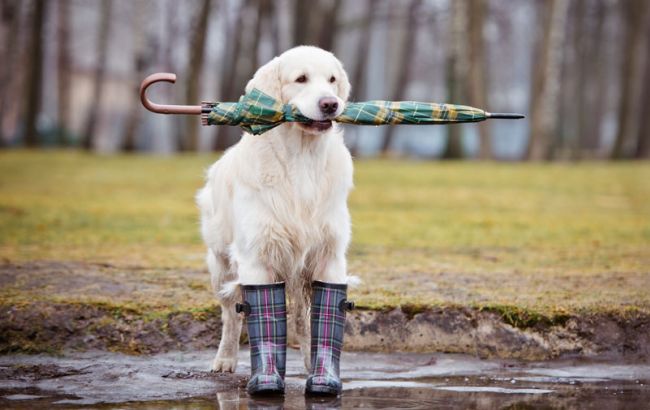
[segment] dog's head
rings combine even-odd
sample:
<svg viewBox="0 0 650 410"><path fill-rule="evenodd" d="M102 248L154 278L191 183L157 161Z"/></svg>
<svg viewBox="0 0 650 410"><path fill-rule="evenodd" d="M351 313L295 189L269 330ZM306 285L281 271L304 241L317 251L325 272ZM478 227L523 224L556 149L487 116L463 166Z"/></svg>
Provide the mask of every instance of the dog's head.
<svg viewBox="0 0 650 410"><path fill-rule="evenodd" d="M332 119L341 114L350 92L350 86L347 75L340 61L331 53L316 47L308 46L299 46L285 52L258 69L253 78L246 86L246 93L255 88L285 103L293 104L307 117L314 121L307 123L294 124L306 132L316 134L324 132L330 129L332 125Z"/></svg>

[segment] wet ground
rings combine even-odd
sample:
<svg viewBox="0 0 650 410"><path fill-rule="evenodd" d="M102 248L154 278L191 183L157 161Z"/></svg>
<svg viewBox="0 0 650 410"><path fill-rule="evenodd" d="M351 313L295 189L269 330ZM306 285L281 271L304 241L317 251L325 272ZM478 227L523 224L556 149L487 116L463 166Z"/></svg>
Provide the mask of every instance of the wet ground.
<svg viewBox="0 0 650 410"><path fill-rule="evenodd" d="M50 408L145 409L164 408L187 409L301 409L376 408L429 409L462 408L487 409L577 408L594 409L650 409L650 363L612 363L586 360L527 363L511 361L488 361L462 355L344 353L342 376L345 382L342 397L333 399L305 398L303 392L305 374L299 352L291 350L288 357L287 390L285 397L248 398L244 390L249 370L247 350L241 352L238 373L225 375L212 374L207 369L214 352L174 352L149 356L133 356L103 352L70 353L63 356L17 355L0 357L0 407L5 409L20 408Z"/></svg>

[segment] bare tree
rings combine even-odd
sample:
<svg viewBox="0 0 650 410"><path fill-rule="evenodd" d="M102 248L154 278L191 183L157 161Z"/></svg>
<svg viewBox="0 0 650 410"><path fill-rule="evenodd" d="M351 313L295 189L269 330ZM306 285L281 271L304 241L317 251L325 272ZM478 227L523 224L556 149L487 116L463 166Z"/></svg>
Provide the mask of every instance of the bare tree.
<svg viewBox="0 0 650 410"><path fill-rule="evenodd" d="M270 33L272 41L271 41L273 49L273 55L279 55L281 51L280 38L280 32L278 12L278 2L268 0L270 10L269 15Z"/></svg>
<svg viewBox="0 0 650 410"><path fill-rule="evenodd" d="M205 47L210 11L210 0L202 0L201 6L197 11L196 22L191 36L187 74L186 95L185 101L190 104L196 104L198 99L199 86L201 82L201 75L203 67L205 52ZM185 134L182 140L181 148L186 151L194 151L198 149L199 123L195 118L185 118Z"/></svg>
<svg viewBox="0 0 650 410"><path fill-rule="evenodd" d="M391 98L397 101L405 99L405 92L410 82L412 74L411 70L414 51L416 47L417 21L419 11L422 1L420 0L410 0L409 7L408 18L406 22L406 28L400 48L402 53L399 59L399 67ZM387 154L391 148L393 143L395 128L394 126L387 126L384 134L381 149L382 154Z"/></svg>
<svg viewBox="0 0 650 410"><path fill-rule="evenodd" d="M584 157L588 152L592 155L596 152L600 144L602 118L605 106L603 102L607 100L607 67L605 35L605 22L607 14L606 4L604 0L595 0L591 9L593 12L589 19L590 23L585 30L581 33L585 50L580 56L580 74L579 85L582 102L578 116L578 146L574 152L574 158L578 159Z"/></svg>
<svg viewBox="0 0 650 410"><path fill-rule="evenodd" d="M339 12L342 4L342 0L316 0L310 1L298 0L294 0L293 17L293 45L316 45L324 49L332 51L338 28L337 21Z"/></svg>
<svg viewBox="0 0 650 410"><path fill-rule="evenodd" d="M93 148L101 104L103 98L104 84L106 71L108 47L111 22L113 7L112 0L103 0L100 4L100 25L97 38L97 57L94 76L92 98L87 116L84 130L82 138L82 148L89 150Z"/></svg>
<svg viewBox="0 0 650 410"><path fill-rule="evenodd" d="M135 2L130 5L134 8L131 16L133 51L133 60L132 71L133 105L128 112L123 133L122 146L122 150L126 152L133 152L136 148L136 131L141 119L143 109L140 105L139 100L139 85L145 75L146 68L152 63L157 44L151 39L147 41L144 18L146 15L145 3L141 2Z"/></svg>
<svg viewBox="0 0 650 410"><path fill-rule="evenodd" d="M269 17L269 13L270 9L267 5L267 0L258 0L257 2L255 23L252 41L250 43L250 50L249 54L252 58L252 67L259 67L259 49L260 41L264 25L265 20Z"/></svg>
<svg viewBox="0 0 650 410"><path fill-rule="evenodd" d="M164 4L165 17L164 22L167 34L164 43L164 47L159 48L161 52L160 59L160 63L164 68L170 72L176 72L173 56L174 51L178 46L179 32L178 15L179 3L175 0L167 0Z"/></svg>
<svg viewBox="0 0 650 410"><path fill-rule="evenodd" d="M315 2L300 0L294 0L293 25L293 46L309 44L309 28L311 27L310 20L311 15L310 10L317 6L318 2L314 1Z"/></svg>
<svg viewBox="0 0 650 410"><path fill-rule="evenodd" d="M364 7L365 11L361 25L361 31L357 47L355 67L351 77L352 91L351 100L363 100L366 94L366 85L365 76L367 72L370 45L374 23L376 18L377 0L366 0ZM357 156L359 149L359 133L355 133L354 139L350 141L350 151L353 156Z"/></svg>
<svg viewBox="0 0 650 410"><path fill-rule="evenodd" d="M647 39L648 11L650 4L647 0L628 0L622 3L625 22L625 32L623 62L623 67L620 72L621 78L621 95L618 116L619 128L611 155L611 159L622 159L630 154L626 148L628 144L633 142L637 132L641 94L641 82L643 78L643 59L645 52L645 43Z"/></svg>
<svg viewBox="0 0 650 410"><path fill-rule="evenodd" d="M9 95L11 91L11 81L16 62L17 46L17 41L20 30L20 4L18 0L4 0L0 5L0 17L2 20L2 25L6 26L5 37L1 56L4 63L0 65L0 146L5 145L4 128L4 122L6 111L6 103L9 99Z"/></svg>
<svg viewBox="0 0 650 410"><path fill-rule="evenodd" d="M585 6L585 0L575 0L568 3L565 33L566 40L560 45L562 54L560 66L559 82L561 86L558 90L556 111L563 114L557 116L557 123L554 131L549 135L547 159L566 159L574 147L579 131L579 110L583 103L580 92L580 79L582 69L580 65L581 56L586 48L582 47L583 43L581 33L583 29Z"/></svg>
<svg viewBox="0 0 650 410"><path fill-rule="evenodd" d="M224 54L222 60L226 63L225 68L222 72L221 88L219 93L222 99L226 100L235 94L235 85L237 74L237 65L240 59L242 44L243 30L244 32L246 10L250 1L248 0L245 2L241 2L235 19L230 25L227 30L227 36L230 40L224 49Z"/></svg>
<svg viewBox="0 0 650 410"><path fill-rule="evenodd" d="M367 69L369 52L373 26L376 15L376 0L366 0L365 5L365 12L362 24L363 24L361 33L357 47L356 58L356 64L353 73L352 78L353 90L352 88L353 99L360 100L364 98L365 92L365 83L364 79Z"/></svg>
<svg viewBox="0 0 650 410"><path fill-rule="evenodd" d="M451 5L451 27L450 40L447 51L446 76L448 99L451 103L463 100L464 80L466 76L465 69L466 65L464 59L466 55L464 34L466 25L465 20L467 13L467 0L456 0ZM461 125L449 125L447 128L448 136L446 146L442 154L442 159L459 159L463 157L462 142Z"/></svg>
<svg viewBox="0 0 650 410"><path fill-rule="evenodd" d="M573 131L570 140L567 144L568 153L573 160L579 157L580 145L586 124L586 116L590 107L588 97L586 91L586 82L587 78L586 67L591 50L588 40L588 31L587 0L577 0L573 2L573 13L569 13L570 25L573 31L572 36L572 41L566 43L571 45L573 49L573 71L572 69L573 85L571 88L573 96L574 113L568 115L573 117ZM562 89L570 89L566 85ZM566 110L562 112L566 115ZM565 101L569 98L564 97Z"/></svg>
<svg viewBox="0 0 650 410"><path fill-rule="evenodd" d="M638 117L638 132L635 156L638 159L646 159L650 158L650 131L647 125L647 122L650 117L650 41L646 41L646 47L645 76L643 82L643 88L642 111L641 116ZM650 26L647 31L646 37L650 36Z"/></svg>
<svg viewBox="0 0 650 410"><path fill-rule="evenodd" d="M43 47L42 34L45 17L47 2L43 0L34 0L33 5L31 23L31 33L29 49L29 59L26 95L25 118L25 146L32 147L39 145L37 122L41 107L42 87L42 75Z"/></svg>
<svg viewBox="0 0 650 410"><path fill-rule="evenodd" d="M550 0L544 3L549 8L544 24L542 41L540 43L540 60L534 64L533 87L531 98L531 125L527 153L528 159L537 160L547 159L550 152L550 144L557 122L557 111L556 106L558 99L559 84L562 59L562 49L561 45L565 35L566 20L568 8L568 0Z"/></svg>
<svg viewBox="0 0 650 410"><path fill-rule="evenodd" d="M247 28L246 13L250 5L250 0L246 0L245 2L241 2L236 17L227 30L229 41L224 48L222 60L226 65L222 72L221 87L219 94L222 101L231 101L240 90L239 87L241 80L241 74L240 62L242 53L243 33ZM216 127L214 143L214 149L218 151L222 151L228 148L233 142L238 131L226 126Z"/></svg>
<svg viewBox="0 0 650 410"><path fill-rule="evenodd" d="M478 107L488 107L487 96L486 71L488 66L485 54L485 43L483 35L485 17L488 13L486 0L469 0L468 21L467 28L469 40L468 42L469 56L468 90L469 104ZM480 139L479 142L479 158L484 159L492 159L491 138L489 124L484 122L477 124Z"/></svg>
<svg viewBox="0 0 650 410"><path fill-rule="evenodd" d="M334 51L334 44L337 32L337 24L338 16L341 6L341 0L332 0L322 13L322 21L318 38L317 45L325 50Z"/></svg>
<svg viewBox="0 0 650 410"><path fill-rule="evenodd" d="M70 0L59 0L58 7L58 15L57 40L58 44L57 69L57 74L58 102L57 106L58 116L58 133L57 137L59 145L67 145L67 134L69 127L70 99L71 67L70 38L71 25L69 17L71 13Z"/></svg>

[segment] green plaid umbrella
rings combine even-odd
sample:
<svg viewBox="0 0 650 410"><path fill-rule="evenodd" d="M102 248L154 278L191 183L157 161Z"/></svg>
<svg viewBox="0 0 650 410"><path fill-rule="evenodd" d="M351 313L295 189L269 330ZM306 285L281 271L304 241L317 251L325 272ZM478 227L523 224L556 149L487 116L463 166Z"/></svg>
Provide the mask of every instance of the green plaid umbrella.
<svg viewBox="0 0 650 410"><path fill-rule="evenodd" d="M411 124L442 124L483 121L489 118L498 118L515 119L525 117L519 114L503 114L489 113L480 109L462 105L429 103L406 101L397 102L383 101L370 101L366 102L348 103L341 115L333 119L337 122L362 125ZM312 122L310 118L306 117L293 105L283 103L257 89L253 89L250 93L243 95L237 103L222 102L202 104L202 125L236 125L248 132L256 135L261 134L285 122Z"/></svg>

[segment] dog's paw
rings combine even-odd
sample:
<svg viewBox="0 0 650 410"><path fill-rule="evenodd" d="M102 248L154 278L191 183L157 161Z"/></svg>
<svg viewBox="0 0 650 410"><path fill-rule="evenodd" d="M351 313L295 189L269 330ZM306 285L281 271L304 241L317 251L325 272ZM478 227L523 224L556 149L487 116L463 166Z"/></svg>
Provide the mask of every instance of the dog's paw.
<svg viewBox="0 0 650 410"><path fill-rule="evenodd" d="M213 359L211 370L214 372L227 373L225 372L234 373L237 365L237 358L219 357L218 356Z"/></svg>

